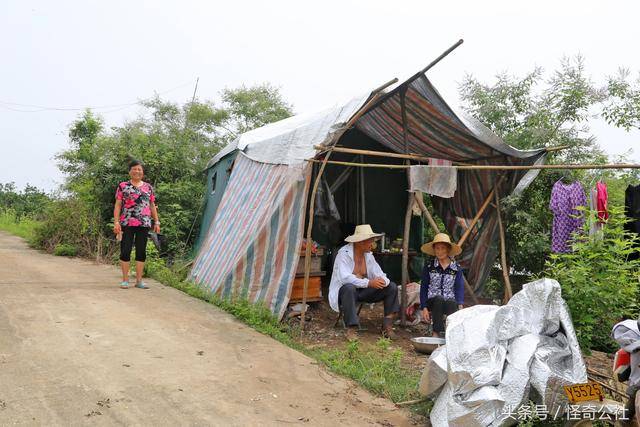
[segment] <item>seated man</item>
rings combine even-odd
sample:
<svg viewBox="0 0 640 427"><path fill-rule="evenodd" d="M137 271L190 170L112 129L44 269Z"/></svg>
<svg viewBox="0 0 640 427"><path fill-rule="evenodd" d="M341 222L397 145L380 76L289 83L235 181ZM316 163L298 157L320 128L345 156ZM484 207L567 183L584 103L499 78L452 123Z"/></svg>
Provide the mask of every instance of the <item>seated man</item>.
<svg viewBox="0 0 640 427"><path fill-rule="evenodd" d="M357 331L359 324L356 304L363 302L370 303L384 301L384 315L382 333L386 338L395 339L395 334L392 327L394 317L399 310L397 286L389 280L376 261L372 253L373 245L376 239L382 236L382 234L374 233L369 225L358 225L353 235L347 237L345 241L349 243L339 250L335 259L329 292L329 301L333 310L338 311L340 306L343 313L347 339L351 341L357 339Z"/></svg>

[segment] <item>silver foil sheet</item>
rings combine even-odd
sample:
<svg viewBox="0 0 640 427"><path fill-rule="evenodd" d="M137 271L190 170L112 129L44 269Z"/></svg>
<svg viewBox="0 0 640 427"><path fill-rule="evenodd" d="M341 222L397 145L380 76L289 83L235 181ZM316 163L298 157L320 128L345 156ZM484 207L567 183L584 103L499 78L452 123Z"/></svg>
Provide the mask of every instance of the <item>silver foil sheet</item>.
<svg viewBox="0 0 640 427"><path fill-rule="evenodd" d="M567 401L561 386L587 382L586 370L567 306L562 298L559 282L551 279L543 279L526 284L505 306L478 305L461 310L447 317L446 344L430 356L423 374L420 391L427 396L440 391L430 416L433 426L498 426L514 424L514 420L508 416L520 405L530 400L545 405L552 414L561 413Z"/></svg>

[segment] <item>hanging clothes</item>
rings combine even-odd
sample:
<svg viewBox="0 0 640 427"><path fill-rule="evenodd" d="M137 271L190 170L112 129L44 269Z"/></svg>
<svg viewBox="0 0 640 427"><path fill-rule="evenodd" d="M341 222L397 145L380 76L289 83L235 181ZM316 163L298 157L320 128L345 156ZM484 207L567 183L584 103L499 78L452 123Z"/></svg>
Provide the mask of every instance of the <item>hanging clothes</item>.
<svg viewBox="0 0 640 427"><path fill-rule="evenodd" d="M598 215L589 215L589 236L593 238L601 237L601 231L603 227L603 222L601 222ZM589 193L589 210L592 212L598 212L598 193L596 188L592 188Z"/></svg>
<svg viewBox="0 0 640 427"><path fill-rule="evenodd" d="M457 167L453 166L451 161L441 159L429 158L429 166L417 165L411 166L409 170L409 191L413 192L418 191L444 198L453 198L457 187Z"/></svg>
<svg viewBox="0 0 640 427"><path fill-rule="evenodd" d="M555 183L553 187L549 206L554 215L553 221L552 238L552 251L558 253L566 253L571 252L571 246L572 234L581 230L584 223L584 214L576 208L582 206L586 206L586 196L582 186L578 181L571 184L565 184L560 180Z"/></svg>
<svg viewBox="0 0 640 427"><path fill-rule="evenodd" d="M625 224L625 229L636 234L640 234L640 185L632 186L634 185L629 185L625 192L625 215L630 221Z"/></svg>
<svg viewBox="0 0 640 427"><path fill-rule="evenodd" d="M608 207L608 193L606 184L600 181L596 184L597 198L597 206L598 218L600 223L604 223L609 218Z"/></svg>
<svg viewBox="0 0 640 427"><path fill-rule="evenodd" d="M629 185L625 192L625 215L628 220L624 226L625 230L634 234L640 234L640 185L632 186L634 185ZM640 258L640 243L636 241L636 251L630 254L628 258L630 260L635 260Z"/></svg>

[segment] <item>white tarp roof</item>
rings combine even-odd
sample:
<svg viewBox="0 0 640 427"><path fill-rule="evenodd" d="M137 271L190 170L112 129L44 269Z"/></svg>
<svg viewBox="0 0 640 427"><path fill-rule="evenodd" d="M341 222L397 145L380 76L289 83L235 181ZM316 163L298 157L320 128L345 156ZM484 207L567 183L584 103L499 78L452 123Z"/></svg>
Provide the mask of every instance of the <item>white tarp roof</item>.
<svg viewBox="0 0 640 427"><path fill-rule="evenodd" d="M251 159L259 162L279 164L299 164L310 158L314 157L316 150L312 147L325 143L335 131L348 122L351 117L362 107L371 94L356 97L345 103L318 112L301 114L252 130L241 135L235 140L226 146L209 162L208 167L212 166L225 156L237 149L241 150Z"/></svg>

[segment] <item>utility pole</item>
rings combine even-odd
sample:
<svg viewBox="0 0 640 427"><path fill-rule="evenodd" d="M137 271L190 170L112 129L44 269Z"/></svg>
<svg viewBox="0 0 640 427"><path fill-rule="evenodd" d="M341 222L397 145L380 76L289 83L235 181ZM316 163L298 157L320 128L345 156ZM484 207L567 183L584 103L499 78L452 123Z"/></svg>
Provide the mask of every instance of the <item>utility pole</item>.
<svg viewBox="0 0 640 427"><path fill-rule="evenodd" d="M195 101L195 99L198 86L199 78L198 76L196 82L195 86L191 103L192 105Z"/></svg>

